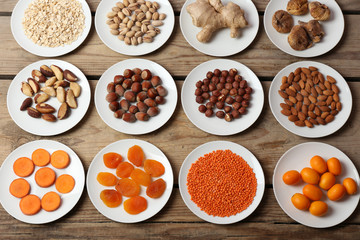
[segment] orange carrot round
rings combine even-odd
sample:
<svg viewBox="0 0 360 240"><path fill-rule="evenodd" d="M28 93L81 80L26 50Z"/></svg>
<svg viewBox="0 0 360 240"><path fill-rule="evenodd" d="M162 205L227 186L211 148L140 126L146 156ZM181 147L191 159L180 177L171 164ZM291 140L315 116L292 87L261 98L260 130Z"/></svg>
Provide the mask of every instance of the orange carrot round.
<svg viewBox="0 0 360 240"><path fill-rule="evenodd" d="M29 194L30 190L30 184L26 180L22 178L18 178L13 181L12 182L10 185L9 190L12 195L18 198L20 198L24 197Z"/></svg>
<svg viewBox="0 0 360 240"><path fill-rule="evenodd" d="M162 179L160 178L153 182L147 187L146 192L147 196L151 197L152 198L157 198L161 197L164 192L166 188L166 182Z"/></svg>
<svg viewBox="0 0 360 240"><path fill-rule="evenodd" d="M16 175L20 177L25 177L29 176L33 173L34 169L34 165L33 161L26 157L20 157L14 162L13 166L13 170Z"/></svg>
<svg viewBox="0 0 360 240"><path fill-rule="evenodd" d="M114 152L110 152L103 155L103 160L106 167L113 169L117 168L117 167L120 163L122 160L122 156L119 154Z"/></svg>
<svg viewBox="0 0 360 240"><path fill-rule="evenodd" d="M161 164L163 163L157 162L159 161L147 159L144 163L144 168L145 172L152 176L153 177L158 177L164 174L165 170L165 167Z"/></svg>
<svg viewBox="0 0 360 240"><path fill-rule="evenodd" d="M55 186L58 192L59 191L61 193L68 193L72 191L75 185L75 181L73 177L71 175L67 174L62 174L64 175L61 175L56 179Z"/></svg>
<svg viewBox="0 0 360 240"><path fill-rule="evenodd" d="M115 186L118 180L116 176L114 174L107 172L99 172L97 176L97 180L101 185L106 186Z"/></svg>
<svg viewBox="0 0 360 240"><path fill-rule="evenodd" d="M50 160L50 156L49 152L44 149L38 148L40 149L36 149L32 154L32 159L33 163L37 166L45 166L49 164Z"/></svg>
<svg viewBox="0 0 360 240"><path fill-rule="evenodd" d="M42 197L41 202L41 206L44 210L49 212L58 209L61 203L61 199L59 195L55 192L51 191L52 192L48 192Z"/></svg>
<svg viewBox="0 0 360 240"><path fill-rule="evenodd" d="M61 150L57 150L51 154L51 158L50 162L53 167L60 169L66 168L69 164L70 162L70 158L66 151Z"/></svg>
<svg viewBox="0 0 360 240"><path fill-rule="evenodd" d="M37 184L41 187L48 187L55 183L56 176L55 171L52 169L48 167L43 167L36 171L35 176L35 180Z"/></svg>
<svg viewBox="0 0 360 240"><path fill-rule="evenodd" d="M138 183L137 184L134 180L126 178L121 178L123 179L120 179L115 187L116 190L126 197L131 197L139 195L141 189Z"/></svg>
<svg viewBox="0 0 360 240"><path fill-rule="evenodd" d="M143 151L141 147L137 145L135 145L129 148L127 156L128 160L136 166L138 167L142 166L144 159L145 161L145 156Z"/></svg>
<svg viewBox="0 0 360 240"><path fill-rule="evenodd" d="M128 213L133 215L138 214L142 212L147 209L147 201L144 197L140 196L135 196L124 201L124 210Z"/></svg>
<svg viewBox="0 0 360 240"><path fill-rule="evenodd" d="M149 186L152 180L151 181L151 176L143 171L144 170L138 169L134 169L131 174L130 177L136 182L141 185L145 186Z"/></svg>
<svg viewBox="0 0 360 240"><path fill-rule="evenodd" d="M104 189L100 194L100 198L104 203L107 206L111 208L117 207L121 204L122 200L122 196L118 191L111 189Z"/></svg>
<svg viewBox="0 0 360 240"><path fill-rule="evenodd" d="M128 162L123 162L119 164L116 169L116 175L121 178L126 178L130 177L131 172L134 170L134 166Z"/></svg>
<svg viewBox="0 0 360 240"><path fill-rule="evenodd" d="M29 215L33 215L39 212L41 208L41 202L39 197L35 195L30 194L22 198L19 203L20 209L24 214Z"/></svg>

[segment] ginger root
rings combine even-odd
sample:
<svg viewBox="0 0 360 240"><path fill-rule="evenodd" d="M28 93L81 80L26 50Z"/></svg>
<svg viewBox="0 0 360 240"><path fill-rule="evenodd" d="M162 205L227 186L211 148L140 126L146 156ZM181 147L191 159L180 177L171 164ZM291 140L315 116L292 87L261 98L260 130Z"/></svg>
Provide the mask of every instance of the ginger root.
<svg viewBox="0 0 360 240"><path fill-rule="evenodd" d="M187 6L186 11L191 15L193 24L197 27L201 27L203 28L197 35L197 40L201 42L208 42L215 31L222 28L231 28L230 36L235 39L239 34L238 29L243 28L248 25L248 24L244 16L244 11L236 4L230 2L224 6L220 0L196 0L196 2L191 4Z"/></svg>

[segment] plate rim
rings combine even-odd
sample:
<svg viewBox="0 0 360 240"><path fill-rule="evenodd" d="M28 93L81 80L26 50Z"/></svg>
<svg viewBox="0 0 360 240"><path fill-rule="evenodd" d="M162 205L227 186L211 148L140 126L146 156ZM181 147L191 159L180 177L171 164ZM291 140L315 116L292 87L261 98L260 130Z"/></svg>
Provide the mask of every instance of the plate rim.
<svg viewBox="0 0 360 240"><path fill-rule="evenodd" d="M74 155L75 155L75 159L79 162L80 171L79 175L75 175L77 176L81 175L80 178L81 176L80 184L81 184L80 188L81 190L76 198L76 202L74 199L74 203L72 207L66 212L65 212L58 217L49 221L42 221L36 222L26 221L19 218L14 214L10 213L4 205L4 204L1 197L0 199L0 203L1 205L8 214L19 221L26 223L35 225L51 223L60 219L66 215L72 210L75 208L84 192L85 180L85 171L84 166L80 158L74 150L68 146L60 142L53 140L43 139L39 139L41 140L36 140L28 142L25 143L19 146L8 154L8 155L2 163L0 167L0 172L6 170L3 170L3 166L6 161L11 161L9 160L12 154L20 148L23 148L33 144L38 144L42 146L44 146L41 144L51 144L58 145L60 149L65 150L70 153ZM77 179L74 175L75 180Z"/></svg>
<svg viewBox="0 0 360 240"><path fill-rule="evenodd" d="M38 51L24 47L23 41L20 40L22 39L18 39L14 33L20 30L14 30L16 29L14 25L15 23L15 14L19 11L18 9L22 3L23 2L28 0L18 0L12 11L11 17L10 20L10 26L12 35L15 40L20 47L30 53L37 56L44 57L57 57L65 55L75 50L82 45L88 36L90 32L92 24L92 20L91 11L87 1L83 0L76 0L82 5L84 12L85 19L84 22L84 26L85 26L81 35L79 35L77 39L70 44L66 44L65 46L70 46L80 39L82 35L84 35L83 39L79 41L79 42L69 49L65 51L59 48L63 46L55 47L59 49L58 53L54 54L48 54L47 51L41 51L45 53L39 53ZM86 25L86 18L88 18L90 22L89 21L89 26ZM40 46L34 43L33 42L34 46ZM24 34L22 35L26 38L28 37ZM24 16L21 16L21 20L22 18Z"/></svg>
<svg viewBox="0 0 360 240"><path fill-rule="evenodd" d="M249 150L243 146L237 143L231 141L221 140L215 140L199 145L188 154L184 160L179 171L178 178L179 189L181 197L183 201L189 210L195 215L201 219L210 223L221 225L232 224L239 222L250 216L257 208L260 204L264 195L265 189L265 177L264 172L260 163L254 154ZM253 201L248 207L248 208L237 214L226 218L216 217L209 215L196 206L200 211L200 212L204 212L209 219L206 219L196 213L185 199L185 195L189 195L189 193L182 188L188 188L185 186L183 186L182 182L187 182L186 177L188 173L189 169L185 169L185 163L189 161L190 157L200 150L209 146L216 145L218 144L227 144L230 146L226 148L228 149L234 152L233 148L238 148L239 151L244 151L252 157L255 161L251 160L245 160L247 164L251 167L249 161L254 165L253 171L256 175L254 168L257 167L259 176L262 179L257 178L257 194L259 191L260 196L255 195ZM253 209L238 220L236 219L236 215L240 214L251 207L254 203L254 209ZM227 219L233 218L231 221L226 221L222 222L216 220L216 218ZM220 148L216 150L221 150L226 149L220 147ZM190 163L192 164L197 161L196 159ZM185 173L186 170L186 176L183 176ZM259 184L260 181L264 182ZM183 178L186 178L184 181Z"/></svg>

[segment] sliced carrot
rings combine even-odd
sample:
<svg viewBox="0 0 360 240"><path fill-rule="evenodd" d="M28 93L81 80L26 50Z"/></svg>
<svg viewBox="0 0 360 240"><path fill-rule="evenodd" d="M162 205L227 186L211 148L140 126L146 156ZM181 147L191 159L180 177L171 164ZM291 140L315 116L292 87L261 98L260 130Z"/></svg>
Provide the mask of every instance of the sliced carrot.
<svg viewBox="0 0 360 240"><path fill-rule="evenodd" d="M136 166L138 167L142 166L144 159L145 161L145 156L143 151L141 147L137 145L135 145L129 148L127 156L128 160Z"/></svg>
<svg viewBox="0 0 360 240"><path fill-rule="evenodd" d="M111 189L104 189L100 194L100 198L104 203L107 206L111 208L117 207L121 204L122 200L122 196L118 191Z"/></svg>
<svg viewBox="0 0 360 240"><path fill-rule="evenodd" d="M147 159L144 163L144 168L145 172L149 174L153 177L158 177L164 174L165 170L165 168L162 163L158 162L159 161Z"/></svg>
<svg viewBox="0 0 360 240"><path fill-rule="evenodd" d="M32 174L34 170L34 165L33 161L26 157L20 157L14 162L13 166L13 170L16 175L20 177L26 177Z"/></svg>
<svg viewBox="0 0 360 240"><path fill-rule="evenodd" d="M43 167L36 171L35 176L35 180L37 184L41 187L48 187L55 183L56 176L55 171L52 169L48 167Z"/></svg>
<svg viewBox="0 0 360 240"><path fill-rule="evenodd" d="M124 201L124 210L128 213L133 215L138 214L142 212L147 209L147 201L144 197L140 196L135 196Z"/></svg>
<svg viewBox="0 0 360 240"><path fill-rule="evenodd" d="M110 152L103 155L103 160L106 167L113 169L115 169L119 164L122 160L122 156L119 154L114 152Z"/></svg>
<svg viewBox="0 0 360 240"><path fill-rule="evenodd" d="M30 194L22 198L19 203L20 209L24 214L29 215L33 215L39 212L41 208L41 202L39 197L35 195Z"/></svg>
<svg viewBox="0 0 360 240"><path fill-rule="evenodd" d="M61 203L61 199L59 195L55 192L51 191L52 192L48 192L42 197L41 202L41 206L44 210L49 212L58 209Z"/></svg>
<svg viewBox="0 0 360 240"><path fill-rule="evenodd" d="M133 180L128 178L123 178L119 180L115 187L116 190L126 197L133 197L139 195L141 190L140 185Z"/></svg>
<svg viewBox="0 0 360 240"><path fill-rule="evenodd" d="M59 191L61 193L68 193L72 191L75 185L75 181L73 177L71 175L67 174L62 174L64 175L61 175L56 179L55 186L58 192Z"/></svg>
<svg viewBox="0 0 360 240"><path fill-rule="evenodd" d="M143 171L144 170L138 169L134 169L131 174L130 177L136 182L141 185L145 186L145 187L149 186L152 180L151 181L151 176Z"/></svg>
<svg viewBox="0 0 360 240"><path fill-rule="evenodd" d="M12 195L18 198L20 198L24 197L29 194L30 190L30 184L25 179L21 178L17 179L15 179L10 185L9 190Z"/></svg>
<svg viewBox="0 0 360 240"><path fill-rule="evenodd" d="M61 169L65 168L69 165L70 161L70 158L66 151L61 150L57 150L51 154L51 165L55 167L56 168Z"/></svg>
<svg viewBox="0 0 360 240"><path fill-rule="evenodd" d="M121 178L126 178L130 177L131 172L134 170L134 166L128 162L123 162L119 164L116 169L116 175Z"/></svg>
<svg viewBox="0 0 360 240"><path fill-rule="evenodd" d="M32 154L32 158L33 162L36 166L45 166L49 164L50 160L50 156L49 152L44 149L38 148L40 149L36 149Z"/></svg>
<svg viewBox="0 0 360 240"><path fill-rule="evenodd" d="M97 180L101 185L106 186L115 186L118 180L118 179L114 174L107 172L99 172L97 176Z"/></svg>

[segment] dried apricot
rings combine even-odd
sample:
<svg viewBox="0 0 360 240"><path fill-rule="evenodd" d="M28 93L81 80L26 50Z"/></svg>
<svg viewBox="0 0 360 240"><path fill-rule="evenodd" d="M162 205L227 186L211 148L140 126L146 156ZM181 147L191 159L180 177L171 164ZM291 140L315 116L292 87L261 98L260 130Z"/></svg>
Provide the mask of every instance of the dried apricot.
<svg viewBox="0 0 360 240"><path fill-rule="evenodd" d="M111 189L104 189L100 194L100 198L104 203L107 206L111 208L112 208L116 207L120 205L122 201L122 197L120 193L118 191Z"/></svg>
<svg viewBox="0 0 360 240"><path fill-rule="evenodd" d="M341 163L340 162L337 158L333 157L327 160L327 165L329 172L330 172L336 176L340 175L342 171Z"/></svg>
<svg viewBox="0 0 360 240"><path fill-rule="evenodd" d="M141 189L138 183L137 184L134 180L126 178L123 178L119 180L115 187L116 190L126 197L133 197L139 195Z"/></svg>
<svg viewBox="0 0 360 240"><path fill-rule="evenodd" d="M357 191L357 185L355 181L351 178L345 178L343 181L343 186L345 187L346 191L349 195L352 195L356 193Z"/></svg>
<svg viewBox="0 0 360 240"><path fill-rule="evenodd" d="M151 181L151 176L147 173L140 169L134 169L131 174L130 176L133 180L139 184L144 186L146 187L150 185Z"/></svg>
<svg viewBox="0 0 360 240"><path fill-rule="evenodd" d="M291 171L287 171L283 176L283 180L285 184L290 185L294 185L298 183L300 181L301 177L299 172L295 170L289 170Z"/></svg>
<svg viewBox="0 0 360 240"><path fill-rule="evenodd" d="M291 200L293 204L297 209L302 210L307 210L309 208L310 204L310 200L304 195L300 193L296 193L292 196Z"/></svg>
<svg viewBox="0 0 360 240"><path fill-rule="evenodd" d="M326 172L327 170L327 165L324 159L321 157L317 155L313 157L312 157L310 161L310 164L312 168L320 174L322 174Z"/></svg>
<svg viewBox="0 0 360 240"><path fill-rule="evenodd" d="M320 177L318 173L313 169L308 167L304 168L303 168L300 173L302 178L304 182L311 184L318 184L320 179Z"/></svg>
<svg viewBox="0 0 360 240"><path fill-rule="evenodd" d="M317 216L321 216L325 214L326 214L327 210L328 210L328 206L325 202L321 201L315 201L311 203L309 210L312 215Z"/></svg>
<svg viewBox="0 0 360 240"><path fill-rule="evenodd" d="M326 173L322 174L320 180L319 185L322 189L327 190L329 189L335 184L336 180L335 176L332 173L328 172L324 172Z"/></svg>
<svg viewBox="0 0 360 240"><path fill-rule="evenodd" d="M320 188L316 186L311 184L308 184L304 186L303 190L303 194L311 200L316 201L321 199L323 193L322 192Z"/></svg>
<svg viewBox="0 0 360 240"><path fill-rule="evenodd" d="M149 174L150 176L154 177L158 177L164 174L165 170L164 166L159 162L155 160L146 159L144 163L144 168L145 172Z"/></svg>
<svg viewBox="0 0 360 240"><path fill-rule="evenodd" d="M161 197L164 192L166 188L166 182L162 179L160 178L153 182L147 187L146 192L147 196L151 197L152 198L157 198Z"/></svg>
<svg viewBox="0 0 360 240"><path fill-rule="evenodd" d="M128 213L133 215L138 214L142 212L147 209L147 200L143 197L139 196L135 196L124 201L124 210Z"/></svg>
<svg viewBox="0 0 360 240"><path fill-rule="evenodd" d="M103 159L105 166L112 169L117 168L117 167L122 160L122 156L119 154L114 152L110 152L103 155Z"/></svg>
<svg viewBox="0 0 360 240"><path fill-rule="evenodd" d="M107 172L99 172L97 176L97 180L101 185L106 186L115 186L118 180L116 176L114 174Z"/></svg>
<svg viewBox="0 0 360 240"><path fill-rule="evenodd" d="M339 200L345 195L346 191L345 187L343 185L339 184L336 184L330 188L327 193L328 198L333 201L335 201Z"/></svg>
<svg viewBox="0 0 360 240"><path fill-rule="evenodd" d="M128 160L136 166L138 167L142 166L144 159L145 161L145 156L143 151L141 147L137 145L135 145L129 148L127 156Z"/></svg>
<svg viewBox="0 0 360 240"><path fill-rule="evenodd" d="M127 162L123 162L119 164L116 169L116 175L121 178L126 178L130 177L131 172L134 170L134 166L131 164Z"/></svg>

